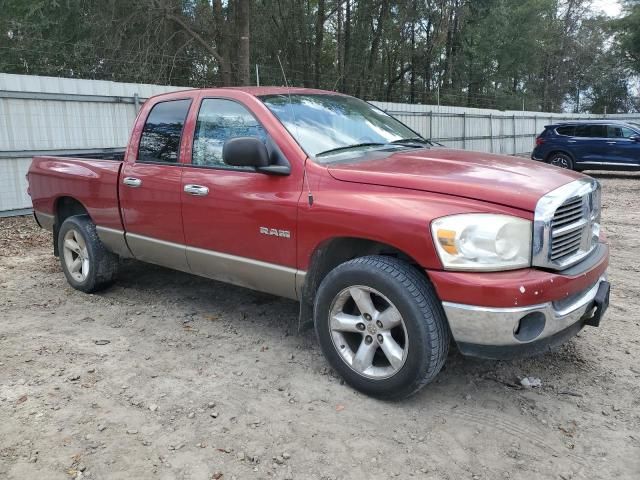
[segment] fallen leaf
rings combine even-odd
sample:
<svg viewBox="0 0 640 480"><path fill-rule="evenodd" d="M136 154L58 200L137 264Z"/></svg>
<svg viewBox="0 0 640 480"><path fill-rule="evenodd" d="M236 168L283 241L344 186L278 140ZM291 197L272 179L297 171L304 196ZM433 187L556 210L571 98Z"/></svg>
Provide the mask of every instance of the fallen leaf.
<svg viewBox="0 0 640 480"><path fill-rule="evenodd" d="M18 399L16 403L19 404L24 403L27 399L28 398L27 395L24 395L22 396Z"/></svg>
<svg viewBox="0 0 640 480"><path fill-rule="evenodd" d="M345 406L340 404L336 406L335 410L338 412L343 411L345 408Z"/></svg>

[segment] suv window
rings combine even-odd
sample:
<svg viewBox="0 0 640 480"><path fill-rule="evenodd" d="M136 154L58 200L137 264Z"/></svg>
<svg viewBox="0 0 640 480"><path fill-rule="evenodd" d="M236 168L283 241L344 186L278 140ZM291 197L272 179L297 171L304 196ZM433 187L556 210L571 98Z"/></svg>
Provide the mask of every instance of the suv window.
<svg viewBox="0 0 640 480"><path fill-rule="evenodd" d="M575 135L576 137L607 138L607 129L606 125L576 125Z"/></svg>
<svg viewBox="0 0 640 480"><path fill-rule="evenodd" d="M195 130L192 155L192 164L200 166L220 167L247 170L253 170L248 167L236 167L225 164L222 157L223 146L226 140L237 137L256 137L265 142L267 137L267 133L262 126L246 107L232 100L218 99L204 99L201 105Z"/></svg>
<svg viewBox="0 0 640 480"><path fill-rule="evenodd" d="M615 125L608 125L607 128L608 138L629 138L635 134L635 132L629 128Z"/></svg>
<svg viewBox="0 0 640 480"><path fill-rule="evenodd" d="M183 128L191 100L185 99L161 102L154 106L148 116L141 137L138 154L138 162L168 163L177 164L181 137Z"/></svg>
<svg viewBox="0 0 640 480"><path fill-rule="evenodd" d="M556 132L558 135L569 136L574 136L575 129L576 127L572 125L568 126L557 127Z"/></svg>

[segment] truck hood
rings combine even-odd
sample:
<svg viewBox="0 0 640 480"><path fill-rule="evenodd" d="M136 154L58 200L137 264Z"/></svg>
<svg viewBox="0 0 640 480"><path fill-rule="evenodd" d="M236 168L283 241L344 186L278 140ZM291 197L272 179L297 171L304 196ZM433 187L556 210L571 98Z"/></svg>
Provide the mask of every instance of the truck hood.
<svg viewBox="0 0 640 480"><path fill-rule="evenodd" d="M545 194L565 184L583 177L579 173L554 167L527 159L503 155L498 155L452 149L432 148L433 149L405 150L393 153L377 151L368 152L353 161L332 164L327 167L331 176L341 181L397 187L457 196L489 202L534 212L537 201Z"/></svg>

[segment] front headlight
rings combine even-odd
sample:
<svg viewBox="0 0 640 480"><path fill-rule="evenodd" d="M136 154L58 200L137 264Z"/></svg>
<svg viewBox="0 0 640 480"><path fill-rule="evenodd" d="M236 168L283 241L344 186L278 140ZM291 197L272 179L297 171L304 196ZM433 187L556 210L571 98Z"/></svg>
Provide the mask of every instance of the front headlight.
<svg viewBox="0 0 640 480"><path fill-rule="evenodd" d="M453 215L434 220L431 225L432 234L439 256L446 270L467 270L490 271L508 270L529 267L531 263L531 251L532 225L531 221L507 215L497 214L482 214L478 213Z"/></svg>

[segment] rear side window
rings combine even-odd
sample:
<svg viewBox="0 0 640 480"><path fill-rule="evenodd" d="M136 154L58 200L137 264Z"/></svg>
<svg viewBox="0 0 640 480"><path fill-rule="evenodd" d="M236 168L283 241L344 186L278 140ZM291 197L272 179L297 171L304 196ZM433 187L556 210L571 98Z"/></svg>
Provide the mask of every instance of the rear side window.
<svg viewBox="0 0 640 480"><path fill-rule="evenodd" d="M607 129L606 125L577 125L575 128L575 132L574 136L586 138L607 138Z"/></svg>
<svg viewBox="0 0 640 480"><path fill-rule="evenodd" d="M164 163L177 164L183 127L191 101L190 99L161 102L153 107L147 118L141 137L138 155L138 162Z"/></svg>
<svg viewBox="0 0 640 480"><path fill-rule="evenodd" d="M606 138L607 136L607 126L605 125L591 125L590 128L590 137L602 138Z"/></svg>
<svg viewBox="0 0 640 480"><path fill-rule="evenodd" d="M571 125L570 126L566 126L558 127L556 131L558 135L569 136L574 136L575 129L576 127Z"/></svg>

